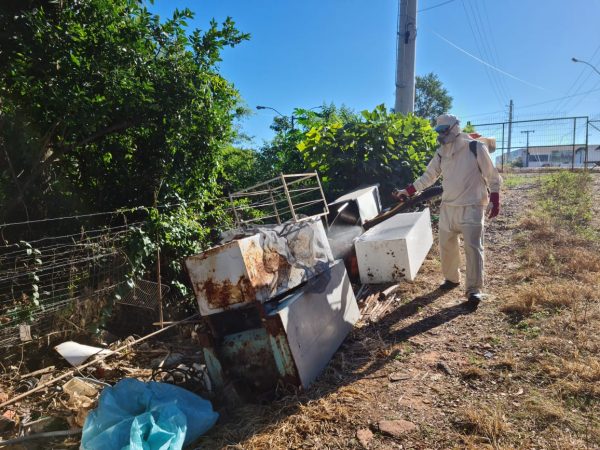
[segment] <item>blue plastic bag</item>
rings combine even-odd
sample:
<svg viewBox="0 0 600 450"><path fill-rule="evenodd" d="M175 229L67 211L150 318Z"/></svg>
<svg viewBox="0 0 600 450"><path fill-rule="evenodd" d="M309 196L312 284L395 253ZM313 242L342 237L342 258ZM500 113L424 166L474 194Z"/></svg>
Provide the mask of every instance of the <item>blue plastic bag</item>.
<svg viewBox="0 0 600 450"><path fill-rule="evenodd" d="M135 379L123 379L114 386L105 388L101 394L97 408L88 414L82 432L81 450L177 450L197 439L216 423L219 415L213 410L210 402L182 388L165 383L151 382L145 383Z"/></svg>

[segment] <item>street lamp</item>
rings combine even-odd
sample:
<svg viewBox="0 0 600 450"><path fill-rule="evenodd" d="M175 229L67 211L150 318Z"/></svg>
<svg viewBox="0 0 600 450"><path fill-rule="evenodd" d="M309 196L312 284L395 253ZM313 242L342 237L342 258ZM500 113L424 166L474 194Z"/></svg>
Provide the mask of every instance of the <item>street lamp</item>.
<svg viewBox="0 0 600 450"><path fill-rule="evenodd" d="M274 108L267 106L265 106L257 105L256 108L258 110L270 109L283 118L286 118L289 117L284 115ZM293 132L294 128L294 121L296 117L293 115L290 116L291 120L291 129Z"/></svg>
<svg viewBox="0 0 600 450"><path fill-rule="evenodd" d="M256 108L258 110L270 109L283 118L287 118L288 116L286 116L279 112L279 111L272 107L267 106L257 105ZM290 117L291 121L291 129L294 130L294 122L297 117L292 114ZM320 108L322 108L322 106L315 106L317 107L309 108L309 111L314 110Z"/></svg>
<svg viewBox="0 0 600 450"><path fill-rule="evenodd" d="M600 75L600 70L590 63L582 60L576 59L578 58L573 57L572 60L573 62L578 63L578 62L581 63L588 65L590 67Z"/></svg>

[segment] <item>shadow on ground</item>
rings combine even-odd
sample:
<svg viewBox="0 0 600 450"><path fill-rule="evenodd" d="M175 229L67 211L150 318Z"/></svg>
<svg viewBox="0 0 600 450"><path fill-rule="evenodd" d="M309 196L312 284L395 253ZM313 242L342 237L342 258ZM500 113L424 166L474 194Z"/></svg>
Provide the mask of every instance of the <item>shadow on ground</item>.
<svg viewBox="0 0 600 450"><path fill-rule="evenodd" d="M190 448L206 448L215 449L236 444L264 431L275 424L300 411L302 405L321 398L361 379L370 378L395 359L402 356L401 344L411 338L430 331L459 317L473 313L475 309L463 303L443 308L430 315L398 329L398 323L417 314L425 307L433 303L448 292L438 288L426 294L418 296L399 306L378 323L369 325L355 330L346 340L321 377L305 392L286 393L272 403L264 405L249 405L250 410L245 406L239 409L233 408L221 411L222 417L219 424ZM367 349L364 344L365 340L377 338L381 351L376 358L370 357L374 349Z"/></svg>

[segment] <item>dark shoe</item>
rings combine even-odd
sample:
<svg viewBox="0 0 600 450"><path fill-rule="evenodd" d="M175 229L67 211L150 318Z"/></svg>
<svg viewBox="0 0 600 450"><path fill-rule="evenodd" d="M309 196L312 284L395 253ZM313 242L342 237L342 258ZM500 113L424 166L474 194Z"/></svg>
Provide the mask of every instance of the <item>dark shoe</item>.
<svg viewBox="0 0 600 450"><path fill-rule="evenodd" d="M445 280L443 284L441 284L439 288L442 290L451 290L459 286L460 284L461 283L457 283L447 280Z"/></svg>
<svg viewBox="0 0 600 450"><path fill-rule="evenodd" d="M469 294L467 302L467 304L471 307L475 309L478 307L482 300L482 294L476 293L472 293L474 294Z"/></svg>

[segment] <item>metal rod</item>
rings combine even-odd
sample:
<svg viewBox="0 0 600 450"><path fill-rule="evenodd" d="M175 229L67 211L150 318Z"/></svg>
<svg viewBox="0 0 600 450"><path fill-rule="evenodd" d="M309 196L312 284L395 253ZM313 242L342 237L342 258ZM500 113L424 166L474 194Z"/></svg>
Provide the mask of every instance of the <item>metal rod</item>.
<svg viewBox="0 0 600 450"><path fill-rule="evenodd" d="M273 196L272 192L269 188L269 193L271 201L273 205L273 209L275 213L277 222L279 224L281 224L281 220L279 214L276 203Z"/></svg>
<svg viewBox="0 0 600 450"><path fill-rule="evenodd" d="M234 216L234 218L236 226L239 226L240 224L240 220L237 213L232 195L230 193L229 196Z"/></svg>
<svg viewBox="0 0 600 450"><path fill-rule="evenodd" d="M48 432L42 432L40 433L21 436L17 438L6 440L0 441L0 447L3 447L20 443L32 440L41 439L49 439L68 436L72 435L81 434L82 430L80 427L75 429L54 431Z"/></svg>
<svg viewBox="0 0 600 450"><path fill-rule="evenodd" d="M315 172L315 174L319 189L323 200L325 205L325 210L326 214L329 214L329 209L328 204L325 197L321 182L320 181L320 177L319 177L317 172Z"/></svg>
<svg viewBox="0 0 600 450"><path fill-rule="evenodd" d="M285 195L286 195L292 216L292 217L295 222L297 221L296 212L295 214L293 203L289 193L285 178L285 177L282 172L281 176L280 174L282 184L284 188Z"/></svg>
<svg viewBox="0 0 600 450"><path fill-rule="evenodd" d="M307 177L311 177L315 175L315 172L311 173L307 172L308 173L294 174L283 174L284 178L304 177L309 176Z"/></svg>
<svg viewBox="0 0 600 450"><path fill-rule="evenodd" d="M587 170L588 162L588 155L589 135L589 118L588 116L586 123L586 127L585 146L585 156L584 169Z"/></svg>
<svg viewBox="0 0 600 450"><path fill-rule="evenodd" d="M556 121L560 120L583 119L587 118L585 117L587 116L577 116L575 117L552 118L544 119L534 119L528 120L512 121L512 124L532 122ZM503 122L494 122L496 123L477 124L473 124L474 127L478 127L498 125Z"/></svg>
<svg viewBox="0 0 600 450"><path fill-rule="evenodd" d="M572 151L572 161L571 168L573 172L574 170L575 160L575 156L576 136L576 126L577 118L574 118L573 125L573 132Z"/></svg>
<svg viewBox="0 0 600 450"><path fill-rule="evenodd" d="M504 143L505 145L504 139L504 135L505 125L503 122L502 127L502 137L501 162L501 172L504 172L504 157L505 159L504 150Z"/></svg>
<svg viewBox="0 0 600 450"><path fill-rule="evenodd" d="M159 313L159 317L160 327L163 328L163 323L164 319L163 314L162 289L161 282L161 278L160 255L160 243L157 247L157 275L158 291Z"/></svg>
<svg viewBox="0 0 600 450"><path fill-rule="evenodd" d="M288 187L293 185L310 179L314 177L315 175L313 174L308 175L308 176L291 181L287 183L287 185Z"/></svg>

